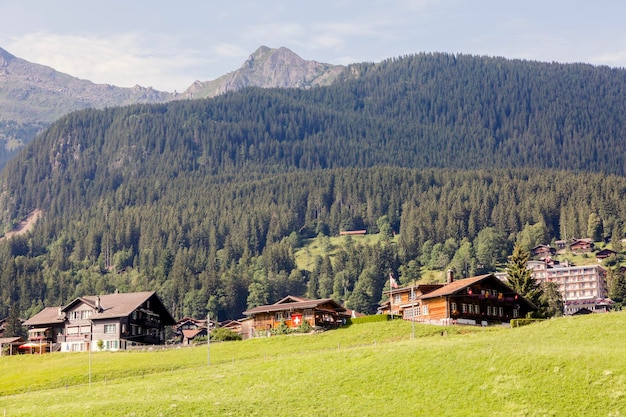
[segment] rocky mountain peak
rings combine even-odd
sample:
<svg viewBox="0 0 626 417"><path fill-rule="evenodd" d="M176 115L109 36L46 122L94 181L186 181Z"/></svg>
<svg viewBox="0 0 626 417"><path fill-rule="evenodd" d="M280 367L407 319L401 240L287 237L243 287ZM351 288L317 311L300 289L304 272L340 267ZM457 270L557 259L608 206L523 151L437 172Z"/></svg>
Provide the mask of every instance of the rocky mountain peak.
<svg viewBox="0 0 626 417"><path fill-rule="evenodd" d="M253 53L249 57L238 70L229 73L215 80L203 82L197 81L182 95L191 98L211 97L250 86L265 88L307 88L318 85L329 85L345 67L305 60L287 48L270 48L266 46L261 46Z"/></svg>

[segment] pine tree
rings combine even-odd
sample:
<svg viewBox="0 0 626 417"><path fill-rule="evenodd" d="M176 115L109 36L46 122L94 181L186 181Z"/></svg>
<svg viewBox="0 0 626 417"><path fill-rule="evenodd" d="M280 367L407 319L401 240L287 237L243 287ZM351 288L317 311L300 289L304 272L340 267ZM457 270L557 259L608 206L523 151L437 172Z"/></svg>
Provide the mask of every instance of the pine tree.
<svg viewBox="0 0 626 417"><path fill-rule="evenodd" d="M508 268L508 282L512 289L525 298L536 305L538 305L542 292L541 287L532 276L531 271L526 267L530 258L530 253L517 244L514 247L513 254L509 257Z"/></svg>

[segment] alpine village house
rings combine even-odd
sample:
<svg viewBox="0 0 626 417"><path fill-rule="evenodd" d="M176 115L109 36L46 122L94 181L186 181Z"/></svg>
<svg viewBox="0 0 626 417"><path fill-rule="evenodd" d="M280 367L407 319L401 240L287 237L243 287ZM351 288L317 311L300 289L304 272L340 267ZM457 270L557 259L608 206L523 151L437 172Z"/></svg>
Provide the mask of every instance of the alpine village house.
<svg viewBox="0 0 626 417"><path fill-rule="evenodd" d="M51 351L122 350L139 345L152 345L165 343L165 326L172 326L176 323L156 293L152 292L119 293L96 296L87 296L77 298L64 307L48 307L23 323L29 328L28 332L29 344L40 351Z"/></svg>
<svg viewBox="0 0 626 417"><path fill-rule="evenodd" d="M517 293L493 274L489 274L457 280L453 280L453 273L450 269L447 273L447 282L442 284L415 285L384 292L390 299L382 304L380 310L384 313L389 313L402 316L402 319L435 324L448 324L487 325L509 323L512 318L525 317L527 313L538 309L535 305Z"/></svg>
<svg viewBox="0 0 626 417"><path fill-rule="evenodd" d="M262 332L267 331L283 323L288 327L298 328L304 321L314 328L334 328L342 325L346 319L351 317L351 314L347 312L345 308L330 298L313 300L301 297L287 296L273 304L260 306L242 312L253 319L251 333Z"/></svg>

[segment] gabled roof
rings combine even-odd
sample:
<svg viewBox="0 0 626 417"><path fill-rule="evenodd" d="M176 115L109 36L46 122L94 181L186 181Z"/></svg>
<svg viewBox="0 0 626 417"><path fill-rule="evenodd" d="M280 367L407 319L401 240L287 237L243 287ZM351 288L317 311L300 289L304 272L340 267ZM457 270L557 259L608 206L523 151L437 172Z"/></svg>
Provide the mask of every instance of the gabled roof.
<svg viewBox="0 0 626 417"><path fill-rule="evenodd" d="M456 280L434 291L428 293L420 297L421 299L435 298L437 297L451 295L485 279L489 277L493 277L497 279L493 274L488 274L484 275L478 276L464 279Z"/></svg>
<svg viewBox="0 0 626 417"><path fill-rule="evenodd" d="M63 323L65 319L65 314L61 313L60 315L60 307L47 307L23 323L26 326L34 326L48 324Z"/></svg>
<svg viewBox="0 0 626 417"><path fill-rule="evenodd" d="M61 323L65 320L65 313L81 303L86 304L95 310L99 297L100 311L95 313L90 316L90 320L98 320L125 317L130 315L146 301L150 299L157 301L159 305L155 306L160 313L164 325L174 325L175 321L160 300L154 291L146 292L124 293L107 294L99 296L86 296L77 298L61 309L61 316L59 312L60 307L50 307L46 308L39 313L28 320L23 324L28 326L48 324Z"/></svg>
<svg viewBox="0 0 626 417"><path fill-rule="evenodd" d="M505 283L500 280L493 274L486 274L484 275L457 280L444 286L441 288L421 296L420 299L427 299L450 296L460 292L472 285L488 279L492 279L500 286L504 288L509 292L516 293L521 301L525 302L529 306L535 309L537 308L534 304L516 292Z"/></svg>
<svg viewBox="0 0 626 417"><path fill-rule="evenodd" d="M202 333L206 334L206 328L201 328L199 329L186 329L182 331L183 336L187 339L192 339L197 336L197 335Z"/></svg>
<svg viewBox="0 0 626 417"><path fill-rule="evenodd" d="M274 304L259 306L243 312L246 315L251 315L265 312L265 313L290 310L295 309L313 309L327 303L333 304L335 311L345 311L345 308L332 299L330 298L312 300L298 297L288 296ZM288 299L293 300L293 301L285 301ZM301 301L294 301L299 299Z"/></svg>

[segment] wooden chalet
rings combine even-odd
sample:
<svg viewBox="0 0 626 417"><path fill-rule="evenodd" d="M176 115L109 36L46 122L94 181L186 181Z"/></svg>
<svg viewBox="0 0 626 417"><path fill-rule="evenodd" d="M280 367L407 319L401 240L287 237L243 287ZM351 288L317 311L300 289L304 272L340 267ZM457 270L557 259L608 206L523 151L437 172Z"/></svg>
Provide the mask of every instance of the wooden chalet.
<svg viewBox="0 0 626 417"><path fill-rule="evenodd" d="M596 253L596 259L600 260L604 260L614 255L617 255L617 252L610 249L602 249Z"/></svg>
<svg viewBox="0 0 626 417"><path fill-rule="evenodd" d="M469 278L453 281L438 289L420 297L420 310L413 311L413 320L435 323L448 324L460 324L483 325L507 323L514 318L525 317L527 313L536 310L536 306L517 293L493 274L488 274Z"/></svg>
<svg viewBox="0 0 626 417"><path fill-rule="evenodd" d="M390 304L390 309L383 308L382 312L400 315L406 320L437 324L456 324L485 325L507 323L513 318L525 317L528 312L536 310L536 306L518 294L493 274L484 275L458 280L453 280L452 271L448 271L447 284L421 285L385 292L390 295L390 300L382 304Z"/></svg>
<svg viewBox="0 0 626 417"><path fill-rule="evenodd" d="M243 312L244 315L249 316L253 319L251 333L264 332L274 328L284 322L288 327L295 328L299 327L304 321L315 328L334 328L343 325L346 319L350 317L345 308L332 299L317 299L313 300L305 298L292 296L287 296L274 304L259 306Z"/></svg>
<svg viewBox="0 0 626 417"><path fill-rule="evenodd" d="M445 284L420 284L389 290L391 291L384 291L383 296L388 300L380 304L378 311L383 314L403 315L405 310L419 304L418 300L421 296L440 288Z"/></svg>
<svg viewBox="0 0 626 417"><path fill-rule="evenodd" d="M531 249L531 256L532 256L539 259L543 259L550 258L555 255L556 255L557 251L554 247L553 249L550 245L539 245Z"/></svg>
<svg viewBox="0 0 626 417"><path fill-rule="evenodd" d="M588 238L582 239L575 239L570 245L570 251L577 253L587 253L593 251L595 247L594 242Z"/></svg>
<svg viewBox="0 0 626 417"><path fill-rule="evenodd" d="M178 320L174 326L174 333L176 340L183 344L191 344L196 337L207 337L208 333L207 320L185 317L185 318ZM212 328L214 324L212 321L211 326Z"/></svg>
<svg viewBox="0 0 626 417"><path fill-rule="evenodd" d="M152 345L165 343L165 326L171 326L176 323L155 292L118 293L96 296L87 296L77 298L64 307L48 307L23 323L28 327L29 343L46 346L48 351L121 350L138 345Z"/></svg>

